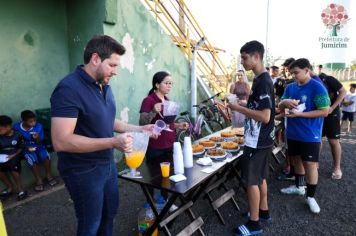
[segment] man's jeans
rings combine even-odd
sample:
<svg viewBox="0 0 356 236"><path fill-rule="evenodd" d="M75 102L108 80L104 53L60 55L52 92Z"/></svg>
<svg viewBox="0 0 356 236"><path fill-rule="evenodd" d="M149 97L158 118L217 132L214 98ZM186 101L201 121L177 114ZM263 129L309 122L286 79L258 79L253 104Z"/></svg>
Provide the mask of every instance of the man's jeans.
<svg viewBox="0 0 356 236"><path fill-rule="evenodd" d="M89 165L63 172L62 177L73 201L78 221L78 225L77 236L93 236L98 235L107 236L112 235L113 223L114 218L117 212L119 197L118 186L117 169L113 160L109 164Z"/></svg>

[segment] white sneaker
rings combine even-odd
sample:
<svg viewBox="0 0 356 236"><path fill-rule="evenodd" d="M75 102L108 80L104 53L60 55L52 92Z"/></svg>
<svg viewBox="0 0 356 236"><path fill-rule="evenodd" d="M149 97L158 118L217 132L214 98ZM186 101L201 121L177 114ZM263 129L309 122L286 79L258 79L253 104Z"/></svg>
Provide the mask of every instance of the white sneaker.
<svg viewBox="0 0 356 236"><path fill-rule="evenodd" d="M305 187L303 186L297 187L294 185L292 185L286 188L283 188L279 191L283 194L294 195L304 195L305 193Z"/></svg>
<svg viewBox="0 0 356 236"><path fill-rule="evenodd" d="M308 197L306 199L306 203L307 203L309 207L311 212L316 214L320 213L320 208L318 204L315 199L316 198Z"/></svg>

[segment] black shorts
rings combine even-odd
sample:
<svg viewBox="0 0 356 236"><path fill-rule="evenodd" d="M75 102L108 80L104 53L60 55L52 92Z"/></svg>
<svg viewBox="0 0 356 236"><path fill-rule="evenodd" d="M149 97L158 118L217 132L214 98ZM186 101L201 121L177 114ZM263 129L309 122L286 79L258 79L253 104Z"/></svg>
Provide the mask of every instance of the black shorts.
<svg viewBox="0 0 356 236"><path fill-rule="evenodd" d="M329 115L328 117L324 118L324 121L322 134L323 138L325 136L330 139L340 139L340 115L338 111L337 113Z"/></svg>
<svg viewBox="0 0 356 236"><path fill-rule="evenodd" d="M319 158L320 150L320 142L303 142L289 139L287 140L288 146L288 155L291 156L300 156L302 160L303 161L314 162L318 162Z"/></svg>
<svg viewBox="0 0 356 236"><path fill-rule="evenodd" d="M268 174L268 169L269 159L272 154L272 148L260 149L256 149L245 146L244 148L244 152L241 158L241 173L242 181L245 186L260 185L264 182L262 181L267 178Z"/></svg>
<svg viewBox="0 0 356 236"><path fill-rule="evenodd" d="M354 112L350 112L342 111L343 115L342 116L342 120L344 121L349 120L351 122L355 121L354 120Z"/></svg>
<svg viewBox="0 0 356 236"><path fill-rule="evenodd" d="M0 171L3 172L12 172L10 171L20 172L21 170L21 159L18 157L16 157L4 163L0 163Z"/></svg>

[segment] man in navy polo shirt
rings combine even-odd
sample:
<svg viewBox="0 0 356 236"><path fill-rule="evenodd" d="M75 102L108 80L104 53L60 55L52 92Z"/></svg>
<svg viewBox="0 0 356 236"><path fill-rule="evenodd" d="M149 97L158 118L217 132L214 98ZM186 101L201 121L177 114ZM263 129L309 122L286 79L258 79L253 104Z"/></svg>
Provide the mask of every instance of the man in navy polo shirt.
<svg viewBox="0 0 356 236"><path fill-rule="evenodd" d="M112 235L113 220L117 212L118 204L118 190L117 171L114 161L113 149L117 149L126 152L132 152L132 136L123 132L132 131L136 132L151 131L153 125L141 126L130 125L115 119L116 110L114 97L111 88L108 84L112 76L116 75L120 60L120 56L125 53L125 48L110 36L100 35L92 38L87 45L84 52L84 65L77 67L74 72L66 76L56 87L51 97L52 135L53 146L58 153L58 168L73 201L78 221L77 235ZM112 132L119 132L124 134L114 136Z"/></svg>

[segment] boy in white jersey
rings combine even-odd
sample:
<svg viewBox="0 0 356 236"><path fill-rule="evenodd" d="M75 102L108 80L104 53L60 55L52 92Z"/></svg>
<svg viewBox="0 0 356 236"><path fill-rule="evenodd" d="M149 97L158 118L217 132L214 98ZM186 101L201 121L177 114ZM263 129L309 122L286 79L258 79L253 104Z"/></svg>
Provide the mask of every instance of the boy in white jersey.
<svg viewBox="0 0 356 236"><path fill-rule="evenodd" d="M352 131L352 123L354 119L354 114L356 111L356 91L355 93L356 88L356 84L352 83L354 84L350 84L350 89L349 91L345 97L342 103L342 114L343 112L341 123L341 129L343 126L344 122L349 121L349 123L347 127L347 133L351 133Z"/></svg>

